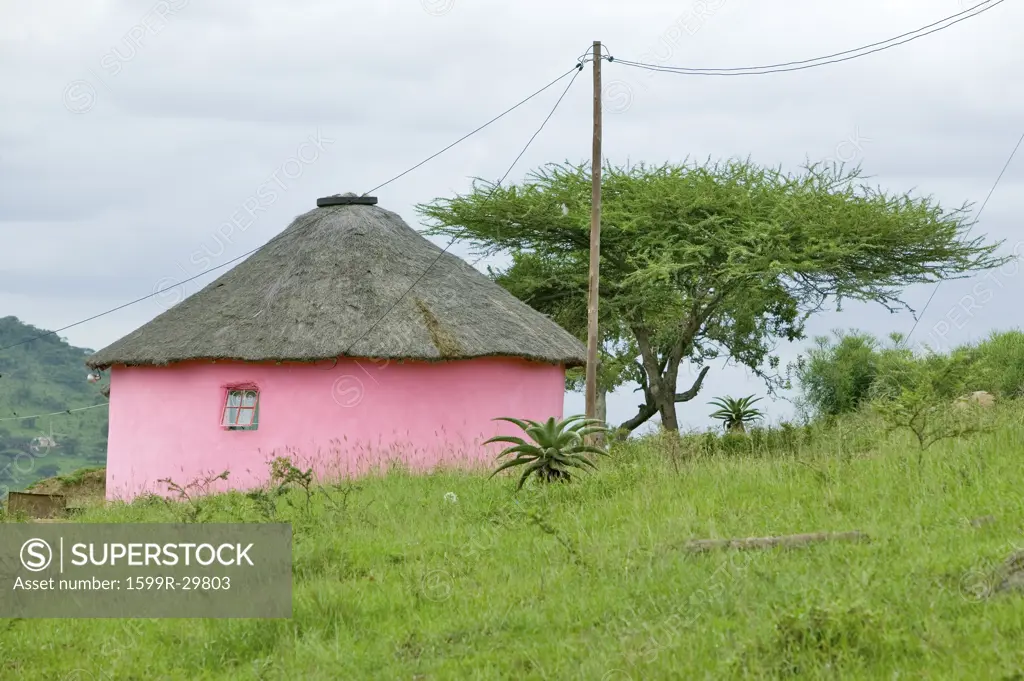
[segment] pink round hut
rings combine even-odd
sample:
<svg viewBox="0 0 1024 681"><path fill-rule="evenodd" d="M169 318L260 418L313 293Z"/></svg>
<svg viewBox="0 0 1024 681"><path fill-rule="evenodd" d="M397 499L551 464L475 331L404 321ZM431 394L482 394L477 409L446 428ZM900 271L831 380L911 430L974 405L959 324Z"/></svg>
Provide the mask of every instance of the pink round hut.
<svg viewBox="0 0 1024 681"><path fill-rule="evenodd" d="M239 265L135 331L89 357L90 369L111 369L107 478L107 498L129 499L145 492L168 493L167 480L201 489L225 470L228 478L211 483L208 490L253 488L268 481L270 460L281 455L328 478L362 473L397 461L416 471L443 465L490 465L496 450L480 442L510 427L493 419L502 415L539 420L562 416L565 368L584 365L585 349L577 339L457 257L445 252L413 230L396 214L376 207L376 198L347 194L318 199L317 208L295 219L288 228Z"/></svg>

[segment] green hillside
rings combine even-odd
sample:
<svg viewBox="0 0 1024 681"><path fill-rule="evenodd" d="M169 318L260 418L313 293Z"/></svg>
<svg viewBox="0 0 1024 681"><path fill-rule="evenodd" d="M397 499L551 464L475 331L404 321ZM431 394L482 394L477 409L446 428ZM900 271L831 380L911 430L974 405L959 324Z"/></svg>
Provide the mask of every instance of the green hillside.
<svg viewBox="0 0 1024 681"><path fill-rule="evenodd" d="M104 382L89 384L84 359L93 350L71 346L55 334L0 351L0 492L21 489L42 478L68 473L81 468L105 464L107 433L107 410L106 406L69 413L56 413L106 403L106 398L99 392ZM0 318L0 347L8 346L42 334L46 331L9 317ZM34 438L51 438L57 446L49 447Z"/></svg>

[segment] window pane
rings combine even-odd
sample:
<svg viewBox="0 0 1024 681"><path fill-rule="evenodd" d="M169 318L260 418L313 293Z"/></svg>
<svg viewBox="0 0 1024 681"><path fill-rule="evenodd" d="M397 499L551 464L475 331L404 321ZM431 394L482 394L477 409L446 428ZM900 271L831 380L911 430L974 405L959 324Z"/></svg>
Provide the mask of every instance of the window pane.
<svg viewBox="0 0 1024 681"><path fill-rule="evenodd" d="M229 407L225 409L224 420L224 425L234 425L236 421L238 409L236 408Z"/></svg>
<svg viewBox="0 0 1024 681"><path fill-rule="evenodd" d="M227 405L230 407L235 407L240 406L241 402L241 393L238 391L229 391Z"/></svg>
<svg viewBox="0 0 1024 681"><path fill-rule="evenodd" d="M246 391L243 396L242 406L251 407L255 407L257 394L255 391Z"/></svg>
<svg viewBox="0 0 1024 681"><path fill-rule="evenodd" d="M238 425L247 426L251 424L253 415L253 411L250 409L242 409L239 414Z"/></svg>

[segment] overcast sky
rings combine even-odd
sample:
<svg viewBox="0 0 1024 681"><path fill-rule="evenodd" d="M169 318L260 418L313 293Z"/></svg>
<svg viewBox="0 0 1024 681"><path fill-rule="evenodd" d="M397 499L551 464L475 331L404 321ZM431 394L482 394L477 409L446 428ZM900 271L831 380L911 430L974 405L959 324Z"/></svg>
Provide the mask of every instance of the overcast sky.
<svg viewBox="0 0 1024 681"><path fill-rule="evenodd" d="M890 38L976 5L978 0L867 0L825 3L802 0L609 1L379 0L372 3L166 0L162 2L63 0L29 3L0 0L0 230L5 248L0 264L0 312L49 330L68 325L224 263L264 243L325 194L367 191L451 143L569 69L596 38L617 58L680 66L731 67L802 60ZM885 189L931 194L949 206L982 202L1024 129L1023 52L1018 46L1023 4L1008 1L987 13L891 50L820 68L763 76L714 78L655 73L605 63L604 153L611 163L738 157L794 169L805 159L856 162ZM435 160L376 192L380 204L419 228L413 205L468 189L472 177L499 178L550 110L562 88L557 86ZM942 284L912 339L945 347L1019 324L1024 280L1014 264L990 276ZM592 78L587 68L508 179L513 182L545 162L590 158ZM1006 254L1024 237L1016 216L1024 212L1024 158L1021 151L997 188L975 230L1006 241ZM75 345L101 348L141 325L181 298L174 290L62 333ZM700 398L679 408L684 427L705 427L712 396L764 393L763 385L738 368L713 365ZM815 318L811 332L854 326L881 334L910 330L913 319L877 308L853 306ZM609 399L610 421L632 417L640 395L627 389ZM909 290L906 300L920 310L933 288ZM768 407L775 420L792 411L785 401ZM582 412L583 396L568 396L567 413ZM190 294L220 274L223 268L186 286ZM808 344L779 349L786 361ZM237 221L257 201L265 211Z"/></svg>

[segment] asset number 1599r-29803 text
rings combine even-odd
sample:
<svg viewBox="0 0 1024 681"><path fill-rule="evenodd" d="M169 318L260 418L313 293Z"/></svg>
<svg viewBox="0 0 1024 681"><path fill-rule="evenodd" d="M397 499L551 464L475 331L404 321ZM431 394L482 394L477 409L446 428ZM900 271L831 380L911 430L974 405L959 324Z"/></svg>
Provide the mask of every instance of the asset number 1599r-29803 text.
<svg viewBox="0 0 1024 681"><path fill-rule="evenodd" d="M165 577L135 577L127 580L127 590L164 590L197 591L226 590L230 589L230 578L214 576Z"/></svg>

